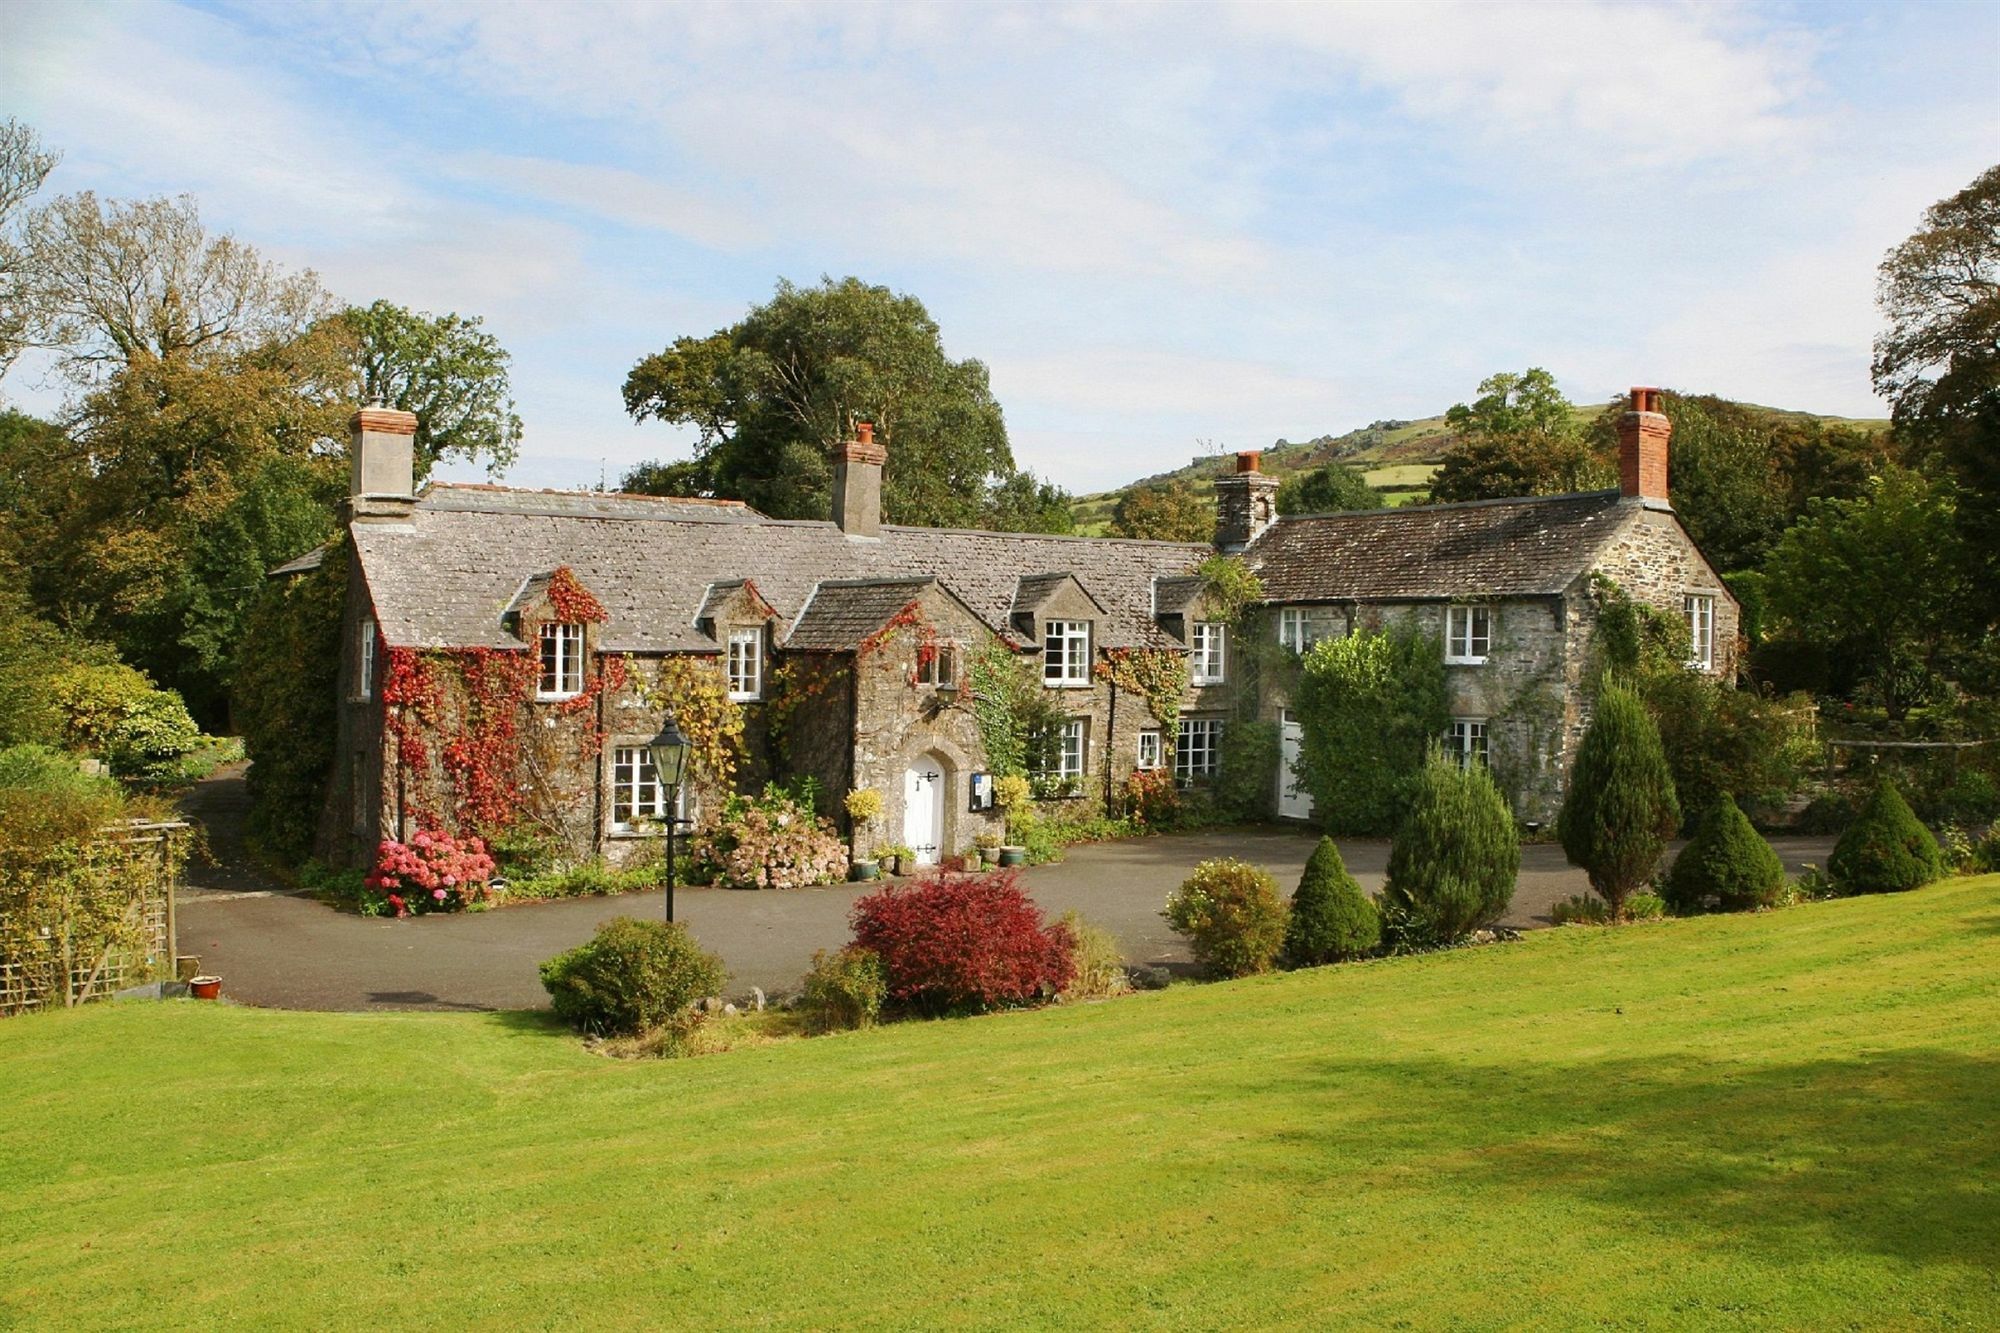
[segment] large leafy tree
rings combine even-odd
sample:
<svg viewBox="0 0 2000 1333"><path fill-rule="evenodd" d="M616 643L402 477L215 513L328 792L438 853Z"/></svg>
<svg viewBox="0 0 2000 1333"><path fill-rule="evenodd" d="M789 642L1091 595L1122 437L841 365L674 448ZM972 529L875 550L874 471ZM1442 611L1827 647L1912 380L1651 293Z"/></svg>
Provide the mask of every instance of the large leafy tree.
<svg viewBox="0 0 2000 1333"><path fill-rule="evenodd" d="M33 129L15 119L0 120L0 375L6 371L25 344L29 320L23 247L17 241L15 230L21 211L29 199L38 191L57 161L56 155L44 149Z"/></svg>
<svg viewBox="0 0 2000 1333"><path fill-rule="evenodd" d="M1614 476L1611 462L1594 452L1573 408L1546 369L1533 367L1521 373L1499 372L1481 382L1474 402L1452 406L1445 418L1458 438L1432 480L1432 497L1439 501L1459 501L1578 492L1609 484Z"/></svg>
<svg viewBox="0 0 2000 1333"><path fill-rule="evenodd" d="M1779 632L1828 661L1844 664L1861 680L1872 685L1891 719L1899 720L1928 695L1954 640L1965 632L1967 602L1974 589L1956 524L1955 488L1907 470L1890 469L1859 499L1817 499L1775 546L1766 566L1768 607Z"/></svg>
<svg viewBox="0 0 2000 1333"><path fill-rule="evenodd" d="M1897 430L1950 465L1961 486L1958 523L1979 566L1985 620L2000 618L2000 165L1986 170L1966 188L1929 208L1917 233L1888 253L1879 271L1878 299L1890 326L1876 341L1873 371L1875 390L1891 402Z"/></svg>
<svg viewBox="0 0 2000 1333"><path fill-rule="evenodd" d="M1358 470L1336 462L1284 479L1275 497L1279 513L1285 515L1317 514L1381 508L1385 502Z"/></svg>
<svg viewBox="0 0 2000 1333"><path fill-rule="evenodd" d="M1216 517L1213 499L1200 493L1188 481L1176 479L1160 483L1133 487L1120 496L1113 509L1110 527L1113 536L1184 542L1208 542L1214 535Z"/></svg>
<svg viewBox="0 0 2000 1333"><path fill-rule="evenodd" d="M511 465L518 453L522 425L510 396L507 353L477 318L448 313L437 317L378 300L366 307L349 307L338 317L349 332L360 400L413 412L419 420L414 445L419 480L443 459L479 460L495 473Z"/></svg>
<svg viewBox="0 0 2000 1333"><path fill-rule="evenodd" d="M947 357L937 325L919 300L851 277L803 288L782 280L771 300L750 310L741 321L704 337L685 336L637 363L626 379L623 396L630 415L694 428L699 471L653 474L653 480L695 484L781 517L824 517L829 504L830 450L861 420L871 421L889 453L884 476L884 517L897 523L971 526L986 518L989 488L1014 472L1001 409L991 392L984 363Z"/></svg>

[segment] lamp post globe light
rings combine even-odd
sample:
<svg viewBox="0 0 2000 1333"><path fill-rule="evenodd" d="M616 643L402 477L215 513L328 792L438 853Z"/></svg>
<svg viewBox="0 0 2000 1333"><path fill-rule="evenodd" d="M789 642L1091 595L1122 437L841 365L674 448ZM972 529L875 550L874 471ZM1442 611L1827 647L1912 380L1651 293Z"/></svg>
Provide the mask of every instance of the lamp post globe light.
<svg viewBox="0 0 2000 1333"><path fill-rule="evenodd" d="M679 790L684 776L690 745L669 711L659 732L647 745L657 780L664 789L667 832L665 904L665 918L668 923L675 921L676 856L675 835L678 822Z"/></svg>

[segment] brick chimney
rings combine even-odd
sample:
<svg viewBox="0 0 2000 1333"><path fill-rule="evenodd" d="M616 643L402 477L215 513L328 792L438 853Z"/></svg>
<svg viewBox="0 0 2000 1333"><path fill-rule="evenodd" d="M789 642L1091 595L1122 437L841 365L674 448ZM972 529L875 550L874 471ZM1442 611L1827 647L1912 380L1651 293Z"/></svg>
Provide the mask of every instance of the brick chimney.
<svg viewBox="0 0 2000 1333"><path fill-rule="evenodd" d="M414 435L419 419L411 412L379 407L364 407L351 418L351 471L349 508L356 521L405 521L414 509Z"/></svg>
<svg viewBox="0 0 2000 1333"><path fill-rule="evenodd" d="M1214 484L1217 507L1217 517L1214 544L1223 553L1241 552L1276 520L1275 495L1280 483L1277 479L1260 472L1261 451L1244 451L1235 454L1233 474L1218 478Z"/></svg>
<svg viewBox="0 0 2000 1333"><path fill-rule="evenodd" d="M841 443L833 450L832 520L849 538L879 539L881 520L882 469L886 459L886 448L873 440L873 423L864 421L855 423L855 438Z"/></svg>
<svg viewBox="0 0 2000 1333"><path fill-rule="evenodd" d="M1655 388L1635 387L1630 390L1629 408L1621 415L1618 424L1621 498L1667 505L1668 501L1668 469L1671 422L1660 410L1661 391Z"/></svg>

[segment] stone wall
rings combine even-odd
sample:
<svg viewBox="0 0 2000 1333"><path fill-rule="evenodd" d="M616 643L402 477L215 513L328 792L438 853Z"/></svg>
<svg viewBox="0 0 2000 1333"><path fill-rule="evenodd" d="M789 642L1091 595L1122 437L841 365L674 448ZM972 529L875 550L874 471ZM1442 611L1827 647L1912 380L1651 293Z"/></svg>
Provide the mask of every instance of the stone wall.
<svg viewBox="0 0 2000 1333"><path fill-rule="evenodd" d="M1633 505L1634 512L1601 552L1593 570L1616 582L1633 599L1675 616L1684 615L1684 596L1691 593L1715 596L1716 615L1713 675L1733 681L1740 652L1740 607L1718 574L1694 544L1670 509Z"/></svg>

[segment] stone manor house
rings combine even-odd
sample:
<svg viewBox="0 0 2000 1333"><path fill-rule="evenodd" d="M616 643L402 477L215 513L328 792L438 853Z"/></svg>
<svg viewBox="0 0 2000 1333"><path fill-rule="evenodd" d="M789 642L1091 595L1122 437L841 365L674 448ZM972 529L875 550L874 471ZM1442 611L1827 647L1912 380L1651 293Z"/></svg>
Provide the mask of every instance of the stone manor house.
<svg viewBox="0 0 2000 1333"><path fill-rule="evenodd" d="M865 424L835 451L831 521L773 520L737 502L412 482L412 415L375 408L355 416L337 761L321 831L322 854L352 862L383 837L408 837L434 809L441 736L422 743L423 709L384 699L392 663L420 653L508 659L522 669L530 735L582 737L581 771L567 800L574 851L621 859L668 814L644 746L663 718L636 681L678 657L718 673L746 722L738 789L809 771L833 800L853 786L880 790L886 813L860 834L861 849L903 843L930 862L1002 827L966 679L969 657L995 643L1029 663L1067 716L1044 782L1079 800L1105 800L1136 770L1164 769L1189 786L1216 778L1228 727L1244 718L1276 725L1281 743L1266 786L1271 817L1310 820L1313 805L1292 772L1301 739L1278 674L1239 671L1248 654L1210 609L1196 567L1215 551L1240 555L1263 581L1258 633L1292 652L1358 628L1413 623L1442 641L1453 720L1443 742L1463 763L1492 763L1524 821L1551 820L1583 728L1601 575L1640 601L1688 619L1694 668L1728 678L1734 670L1739 607L1667 504L1668 425L1653 390L1635 389L1620 424L1620 487L1586 494L1285 518L1275 512L1276 481L1246 452L1217 483L1218 525L1211 545L903 527L880 521L883 448ZM1094 670L1109 655L1141 647L1186 654L1190 683L1172 732L1132 693ZM799 692L773 742L773 691L782 683ZM722 793L696 788L686 813L697 819ZM322 550L273 572L276 577L312 569Z"/></svg>

